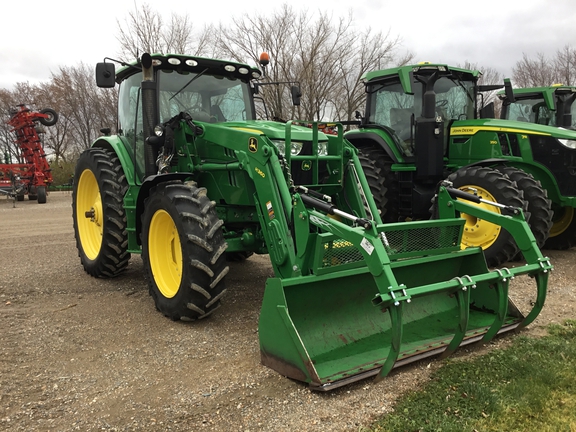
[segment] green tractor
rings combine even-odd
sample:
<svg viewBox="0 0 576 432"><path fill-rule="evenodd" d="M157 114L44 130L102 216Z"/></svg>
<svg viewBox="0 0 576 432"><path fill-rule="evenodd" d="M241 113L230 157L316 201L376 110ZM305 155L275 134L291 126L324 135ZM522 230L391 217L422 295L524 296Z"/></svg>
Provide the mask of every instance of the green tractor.
<svg viewBox="0 0 576 432"><path fill-rule="evenodd" d="M478 85L481 72L437 64L420 64L366 73L364 78L367 96L365 114L360 120L358 129L351 130L344 135L366 157L374 161L384 184L383 192L375 192L375 198L382 197L378 203L384 222L430 219L431 203L439 181L450 180L457 189L472 192L487 200L527 208L530 225L540 247L563 249L576 245L576 219L573 214L576 202L576 132L546 126L494 118L494 103L484 104L484 92L502 87L502 85ZM490 223L465 215L466 221L463 246L481 246L491 267L520 257L511 234ZM511 87L506 79L505 86L507 94L511 95Z"/></svg>
<svg viewBox="0 0 576 432"><path fill-rule="evenodd" d="M550 86L527 88L517 88L513 89L513 99L504 92L499 92L498 96L502 102L501 119L514 120L571 129L575 129L576 115L576 104L574 104L576 97L576 87L558 84Z"/></svg>
<svg viewBox="0 0 576 432"><path fill-rule="evenodd" d="M551 263L543 257L519 207L481 201L484 206L498 205L506 217L478 206L479 197L451 188L448 183L437 187L438 220L383 224L369 184L381 184L376 167L343 138L343 125L337 125L338 135L325 135L317 122L278 122L256 119L254 97L263 84L260 70L245 64L181 55L144 54L140 59L117 70L111 62L96 65L97 85L107 88L120 84L117 133L107 130L78 159L73 190L73 223L80 260L86 272L93 277L112 278L125 269L132 254L141 254L151 295L159 312L172 319L192 321L210 316L223 302L229 259L247 259L252 253L268 254L275 274L266 283L258 330L262 363L288 377L308 383L313 389L324 391L371 376L384 377L395 367L433 355L448 355L461 345L488 341L497 334L525 326L537 316L544 303ZM490 220L513 234L527 261L527 266L489 271L480 247L460 248L464 222L459 212ZM535 277L534 308L522 314L508 299L509 281L520 274Z"/></svg>

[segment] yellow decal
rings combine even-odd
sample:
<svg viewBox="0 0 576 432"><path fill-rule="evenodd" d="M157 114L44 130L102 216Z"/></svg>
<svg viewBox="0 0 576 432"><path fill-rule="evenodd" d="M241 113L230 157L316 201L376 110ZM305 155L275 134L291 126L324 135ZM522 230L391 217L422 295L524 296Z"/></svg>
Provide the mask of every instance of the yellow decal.
<svg viewBox="0 0 576 432"><path fill-rule="evenodd" d="M498 143L498 141L496 140L491 140L489 141L491 145L497 145Z"/></svg>
<svg viewBox="0 0 576 432"><path fill-rule="evenodd" d="M309 160L304 160L303 162L302 160L301 169L304 171L309 171L311 168L312 170L312 162Z"/></svg>
<svg viewBox="0 0 576 432"><path fill-rule="evenodd" d="M450 129L450 135L473 135L481 131L505 132L512 133L518 133L532 135L541 135L550 136L550 134L541 132L532 131L528 131L520 129L510 128L505 127L483 126L479 126L475 127L454 127Z"/></svg>
<svg viewBox="0 0 576 432"><path fill-rule="evenodd" d="M257 152L258 148L258 139L254 137L250 137L249 139L248 148L250 152L255 153Z"/></svg>
<svg viewBox="0 0 576 432"><path fill-rule="evenodd" d="M259 135L263 134L263 132L259 130L250 128L238 127L237 127L233 129L235 129L244 131Z"/></svg>
<svg viewBox="0 0 576 432"><path fill-rule="evenodd" d="M255 170L262 178L265 178L266 174L263 171L256 167Z"/></svg>

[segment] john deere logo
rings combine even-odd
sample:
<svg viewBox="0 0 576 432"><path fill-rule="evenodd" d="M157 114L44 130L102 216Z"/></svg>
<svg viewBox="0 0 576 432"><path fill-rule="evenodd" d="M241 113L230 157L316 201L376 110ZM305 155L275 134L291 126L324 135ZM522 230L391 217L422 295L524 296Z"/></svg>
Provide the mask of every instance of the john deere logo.
<svg viewBox="0 0 576 432"><path fill-rule="evenodd" d="M312 166L312 162L308 160L306 160L302 162L301 168L304 172L305 171L311 170Z"/></svg>
<svg viewBox="0 0 576 432"><path fill-rule="evenodd" d="M249 137L249 142L248 147L250 152L254 153L257 152L258 148L258 142L257 138L253 137L251 137L250 139Z"/></svg>

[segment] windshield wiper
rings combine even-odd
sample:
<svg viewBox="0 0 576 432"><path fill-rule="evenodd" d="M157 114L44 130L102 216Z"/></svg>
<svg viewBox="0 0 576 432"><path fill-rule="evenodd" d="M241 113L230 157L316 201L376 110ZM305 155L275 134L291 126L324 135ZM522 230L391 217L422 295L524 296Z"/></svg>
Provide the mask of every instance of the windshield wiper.
<svg viewBox="0 0 576 432"><path fill-rule="evenodd" d="M169 100L171 100L174 98L187 87L194 81L201 76L207 71L208 71L208 68L205 69L197 74L193 77L179 90L174 94L171 96Z"/></svg>

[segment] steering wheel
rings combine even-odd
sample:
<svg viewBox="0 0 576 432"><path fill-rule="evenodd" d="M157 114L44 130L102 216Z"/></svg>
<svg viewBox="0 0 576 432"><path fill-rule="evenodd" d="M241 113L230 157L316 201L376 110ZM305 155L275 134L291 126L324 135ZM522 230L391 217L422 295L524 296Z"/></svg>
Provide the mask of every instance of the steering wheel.
<svg viewBox="0 0 576 432"><path fill-rule="evenodd" d="M436 107L442 108L447 106L448 105L448 101L447 99L443 99L445 100L436 101Z"/></svg>

